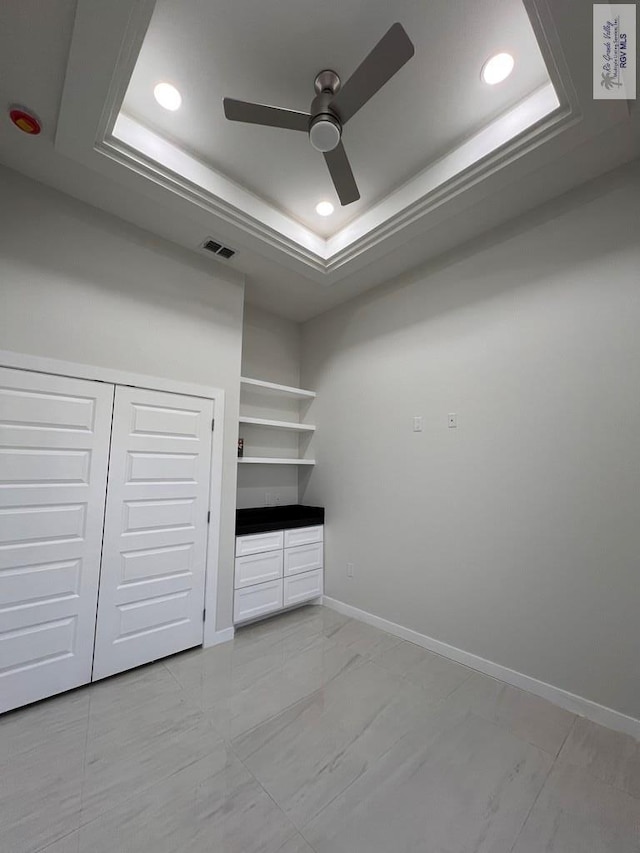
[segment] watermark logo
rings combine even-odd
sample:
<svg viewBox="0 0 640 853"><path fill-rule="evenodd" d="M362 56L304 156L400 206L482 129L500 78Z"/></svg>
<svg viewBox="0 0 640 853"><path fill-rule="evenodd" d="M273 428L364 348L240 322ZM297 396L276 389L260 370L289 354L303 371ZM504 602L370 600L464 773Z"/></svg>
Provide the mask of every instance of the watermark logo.
<svg viewBox="0 0 640 853"><path fill-rule="evenodd" d="M593 5L593 99L636 99L636 4L610 4L606 3Z"/></svg>

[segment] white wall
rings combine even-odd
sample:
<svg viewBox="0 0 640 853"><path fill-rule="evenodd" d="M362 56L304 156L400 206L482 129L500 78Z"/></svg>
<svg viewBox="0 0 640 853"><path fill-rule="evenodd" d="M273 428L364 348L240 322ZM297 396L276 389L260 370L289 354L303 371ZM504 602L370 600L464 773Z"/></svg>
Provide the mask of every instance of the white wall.
<svg viewBox="0 0 640 853"><path fill-rule="evenodd" d="M242 357L242 375L291 386L298 386L300 373L300 325L247 303L244 314ZM298 502L298 469L294 466L238 465L238 507L262 506L266 503L283 505ZM299 449L299 440L296 433L247 425L242 425L239 433L245 439L245 455L262 456L297 457ZM241 395L241 412L249 416L291 421L299 421L299 404L294 400L256 392L243 388Z"/></svg>
<svg viewBox="0 0 640 853"><path fill-rule="evenodd" d="M246 303L243 320L242 373L247 376L290 386L298 386L300 379L301 328L299 324L251 304Z"/></svg>
<svg viewBox="0 0 640 853"><path fill-rule="evenodd" d="M640 179L638 164L565 199L439 268L416 272L304 325L302 383L319 391L310 416L319 425L315 441L318 465L302 499L325 504L327 512L326 594L452 645L640 719ZM412 417L424 417L424 432L412 433ZM447 413L458 413L458 429L447 429ZM346 578L346 561L355 562L355 578Z"/></svg>
<svg viewBox="0 0 640 853"><path fill-rule="evenodd" d="M237 424L243 305L243 280L214 261L199 258L169 243L5 169L0 169L0 348L221 387L226 390L226 403L221 556L218 605L218 629L231 625L235 510Z"/></svg>

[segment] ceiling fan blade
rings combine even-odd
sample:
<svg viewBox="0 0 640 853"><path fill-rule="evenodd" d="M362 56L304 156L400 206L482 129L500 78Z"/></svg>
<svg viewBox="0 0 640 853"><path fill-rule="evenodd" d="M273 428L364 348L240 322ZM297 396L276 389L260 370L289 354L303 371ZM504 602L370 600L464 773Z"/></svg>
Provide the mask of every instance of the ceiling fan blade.
<svg viewBox="0 0 640 853"><path fill-rule="evenodd" d="M230 98L223 98L225 117L230 120L286 129L308 132L309 128L310 115L306 113L265 105L241 101Z"/></svg>
<svg viewBox="0 0 640 853"><path fill-rule="evenodd" d="M330 108L336 112L344 124L378 91L389 81L414 54L415 49L405 30L400 23L395 22L342 87L330 104Z"/></svg>
<svg viewBox="0 0 640 853"><path fill-rule="evenodd" d="M360 194L354 178L353 173L342 142L340 142L337 147L330 151L324 153L324 157L330 173L333 182L342 206L345 206L360 199Z"/></svg>

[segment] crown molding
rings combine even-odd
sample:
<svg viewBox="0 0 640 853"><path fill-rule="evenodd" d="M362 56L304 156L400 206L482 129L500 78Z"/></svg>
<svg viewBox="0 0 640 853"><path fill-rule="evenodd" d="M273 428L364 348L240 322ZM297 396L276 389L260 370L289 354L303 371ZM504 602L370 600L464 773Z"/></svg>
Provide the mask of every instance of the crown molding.
<svg viewBox="0 0 640 853"><path fill-rule="evenodd" d="M501 190L507 175L535 171L607 126L585 97L581 104L547 0L523 0L552 81L432 164L326 240L290 216L120 111L124 96L155 5L155 0L111 0L108 9L98 0L79 0L76 20L55 145L59 151L124 184L136 179L147 196L166 199L169 193L208 215L207 229L213 233L226 228L227 237L293 269L322 286L329 287L465 207ZM619 103L610 107L605 121L618 120Z"/></svg>
<svg viewBox="0 0 640 853"><path fill-rule="evenodd" d="M326 265L322 254L304 245L275 227L269 226L264 220L252 215L240 206L229 202L219 195L209 191L200 184L165 166L115 136L97 142L94 147L97 152L120 164L184 199L215 215L224 222L237 227L266 244L285 253L290 257L320 273L325 271ZM236 190L249 196L247 207L255 208L263 205L271 210L262 200L246 192L243 188L237 186ZM226 177L205 166L201 166L220 183L229 181ZM325 240L309 232L309 242L317 244L319 250ZM183 155L197 164L197 160L189 155ZM162 140L168 146L177 151L176 147ZM297 228L303 228L296 223Z"/></svg>

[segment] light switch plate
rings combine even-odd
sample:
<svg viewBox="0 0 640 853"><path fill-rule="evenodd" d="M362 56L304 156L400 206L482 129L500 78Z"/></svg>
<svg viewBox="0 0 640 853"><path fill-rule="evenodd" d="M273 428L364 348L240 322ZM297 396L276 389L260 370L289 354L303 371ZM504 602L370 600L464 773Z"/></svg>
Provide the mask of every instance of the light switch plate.
<svg viewBox="0 0 640 853"><path fill-rule="evenodd" d="M457 428L457 414L455 413L449 413L448 416L448 427L451 428Z"/></svg>

